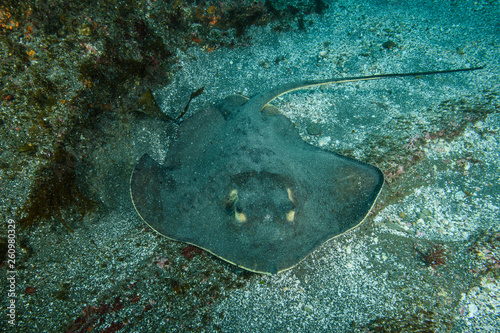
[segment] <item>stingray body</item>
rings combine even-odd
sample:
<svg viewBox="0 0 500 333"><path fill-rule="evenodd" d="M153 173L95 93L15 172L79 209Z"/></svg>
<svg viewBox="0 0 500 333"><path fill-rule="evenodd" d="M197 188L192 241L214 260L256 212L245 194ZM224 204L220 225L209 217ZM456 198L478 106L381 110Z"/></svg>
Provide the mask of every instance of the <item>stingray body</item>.
<svg viewBox="0 0 500 333"><path fill-rule="evenodd" d="M153 229L166 237L198 246L231 263L251 271L272 274L291 268L324 242L358 225L365 219L381 190L384 182L383 173L374 166L315 147L302 140L294 126L286 117L273 110L268 103L278 96L290 91L317 85L395 77L457 72L478 69L473 68L448 71L379 75L363 77L299 82L278 87L256 95L250 99L240 96L229 96L214 107L199 112L181 124L178 138L170 147L162 166L146 154L140 158L132 174L130 187L133 203L141 218Z"/></svg>

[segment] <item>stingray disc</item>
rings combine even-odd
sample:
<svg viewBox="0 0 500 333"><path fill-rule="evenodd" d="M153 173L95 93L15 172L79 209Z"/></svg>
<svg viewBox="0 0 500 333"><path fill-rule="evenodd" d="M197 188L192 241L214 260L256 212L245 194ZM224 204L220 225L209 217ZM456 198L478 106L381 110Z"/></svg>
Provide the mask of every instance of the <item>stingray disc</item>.
<svg viewBox="0 0 500 333"><path fill-rule="evenodd" d="M139 160L131 176L131 196L137 212L150 227L166 237L198 246L231 263L254 272L275 273L291 268L324 242L358 225L369 212L383 185L383 175L378 168L313 146L303 141L292 123L282 115L267 116L265 112L248 110L243 106L233 105L233 112L210 109L199 113L181 124L179 137L169 149L165 163L161 165L145 153Z"/></svg>

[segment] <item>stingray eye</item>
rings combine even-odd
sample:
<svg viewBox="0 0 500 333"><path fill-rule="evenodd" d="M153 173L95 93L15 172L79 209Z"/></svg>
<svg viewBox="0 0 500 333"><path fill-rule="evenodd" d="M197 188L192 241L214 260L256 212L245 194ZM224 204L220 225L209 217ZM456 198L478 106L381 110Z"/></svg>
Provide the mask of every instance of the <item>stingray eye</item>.
<svg viewBox="0 0 500 333"><path fill-rule="evenodd" d="M233 206L234 212L234 216L236 221L241 224L245 223L247 220L247 218L243 211L239 202L239 200L236 200Z"/></svg>
<svg viewBox="0 0 500 333"><path fill-rule="evenodd" d="M296 202L295 203L295 198L294 198L292 190L289 188L287 188L287 192L289 200L291 201L294 206L295 206Z"/></svg>
<svg viewBox="0 0 500 333"><path fill-rule="evenodd" d="M295 211L296 201L293 195L291 188L287 188L288 199L290 200L291 207L289 211L286 214L286 220L289 222L293 222L295 217Z"/></svg>
<svg viewBox="0 0 500 333"><path fill-rule="evenodd" d="M228 212L233 212L238 201L238 192L236 189L232 189L234 190L231 190L227 198L226 197L225 208Z"/></svg>
<svg viewBox="0 0 500 333"><path fill-rule="evenodd" d="M242 211L241 204L240 206L238 192L236 189L232 189L234 190L231 190L226 200L225 208L229 213L234 214L234 218L236 222L240 225L246 222L247 221L247 217L246 216Z"/></svg>

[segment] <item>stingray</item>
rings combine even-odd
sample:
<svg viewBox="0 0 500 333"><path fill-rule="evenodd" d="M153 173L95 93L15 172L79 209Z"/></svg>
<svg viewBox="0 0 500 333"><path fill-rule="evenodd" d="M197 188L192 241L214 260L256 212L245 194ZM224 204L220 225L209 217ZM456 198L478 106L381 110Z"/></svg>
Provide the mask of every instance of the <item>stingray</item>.
<svg viewBox="0 0 500 333"><path fill-rule="evenodd" d="M375 166L319 148L305 142L289 119L268 103L280 95L294 90L320 85L397 77L450 73L475 70L480 68L467 68L452 70L397 74L389 74L299 82L283 85L260 93L249 99L240 95L229 96L216 105L199 112L181 123L177 140L172 143L161 165L145 153L138 161L132 173L130 184L131 197L136 210L142 219L154 230L165 237L197 246L228 262L250 271L271 274L290 269L325 242L359 225L367 217L384 184L384 174Z"/></svg>

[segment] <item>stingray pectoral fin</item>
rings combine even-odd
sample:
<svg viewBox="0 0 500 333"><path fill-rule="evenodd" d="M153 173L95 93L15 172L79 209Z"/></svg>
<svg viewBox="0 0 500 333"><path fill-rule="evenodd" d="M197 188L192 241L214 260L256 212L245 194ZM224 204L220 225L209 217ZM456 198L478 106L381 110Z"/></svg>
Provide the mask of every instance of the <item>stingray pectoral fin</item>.
<svg viewBox="0 0 500 333"><path fill-rule="evenodd" d="M160 225L164 218L163 205L161 191L164 186L174 186L173 181L168 179L165 173L162 169L160 165L147 154L144 154L137 163L132 173L130 183L130 190L132 201L137 212L144 221L152 228L161 233L161 230L156 230L156 226Z"/></svg>
<svg viewBox="0 0 500 333"><path fill-rule="evenodd" d="M342 233L360 224L365 218L370 211L377 198L380 193L384 183L384 176L380 169L374 166L343 156L337 155L338 167L331 179L331 183L329 196L335 199L325 205L331 208L332 212L339 224L339 232Z"/></svg>

